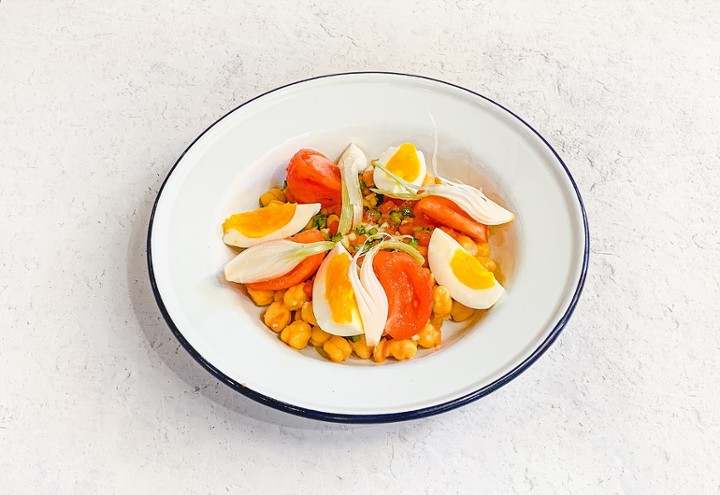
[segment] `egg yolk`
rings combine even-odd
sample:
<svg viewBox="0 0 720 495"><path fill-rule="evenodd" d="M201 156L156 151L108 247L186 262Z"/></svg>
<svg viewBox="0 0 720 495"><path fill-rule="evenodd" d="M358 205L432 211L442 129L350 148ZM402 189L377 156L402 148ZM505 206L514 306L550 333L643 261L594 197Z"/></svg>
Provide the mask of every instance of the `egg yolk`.
<svg viewBox="0 0 720 495"><path fill-rule="evenodd" d="M457 249L452 256L450 262L450 267L453 273L462 284L472 289L486 289L494 286L494 275L483 266L478 259L462 249Z"/></svg>
<svg viewBox="0 0 720 495"><path fill-rule="evenodd" d="M417 179L420 173L421 165L415 146L410 143L403 143L387 162L385 166L388 170L403 179L409 181Z"/></svg>
<svg viewBox="0 0 720 495"><path fill-rule="evenodd" d="M352 322L353 318L353 313L358 311L357 302L355 296L349 277L349 268L351 261L348 255L342 253L335 256L329 263L326 274L326 283L325 296L331 310L332 319L335 323L342 324L347 324Z"/></svg>
<svg viewBox="0 0 720 495"><path fill-rule="evenodd" d="M291 203L279 204L275 203L256 210L244 213L232 215L223 223L223 231L235 230L247 237L252 238L260 238L278 230L290 222L294 216L297 204Z"/></svg>

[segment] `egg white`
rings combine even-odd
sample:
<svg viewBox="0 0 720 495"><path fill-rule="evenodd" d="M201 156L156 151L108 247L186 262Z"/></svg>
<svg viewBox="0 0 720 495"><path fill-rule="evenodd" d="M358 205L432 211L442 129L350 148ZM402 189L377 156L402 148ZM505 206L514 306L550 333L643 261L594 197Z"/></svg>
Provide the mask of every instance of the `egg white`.
<svg viewBox="0 0 720 495"><path fill-rule="evenodd" d="M396 181L379 168L375 167L373 175L373 179L377 188L398 193L405 191ZM422 151L415 149L420 163L420 169L417 177L412 180L404 179L410 183L419 186L423 183L427 170L425 159ZM378 159L378 163L384 166L395 154L399 148L399 147L391 147L382 154Z"/></svg>
<svg viewBox="0 0 720 495"><path fill-rule="evenodd" d="M454 253L458 250L466 251L461 245L445 232L438 228L434 230L428 247L428 261L430 269L438 283L446 287L452 298L466 306L477 309L487 309L494 305L504 293L504 288L495 280L491 287L484 289L474 289L462 283L453 272L450 266L450 261Z"/></svg>
<svg viewBox="0 0 720 495"><path fill-rule="evenodd" d="M332 315L331 306L326 298L327 276L327 271L330 264L333 259L340 254L345 255L350 259L353 259L341 243L337 243L335 247L330 251L323 261L319 268L313 284L313 293L312 301L314 314L319 327L326 332L334 335L343 336L351 336L363 334L363 325L359 309L352 312L352 317L350 322L346 324L337 323L333 320ZM357 301L358 296L357 293L355 296ZM351 262L350 268L354 267Z"/></svg>
<svg viewBox="0 0 720 495"><path fill-rule="evenodd" d="M308 204L297 204L294 214L290 221L278 229L264 236L258 237L248 237L237 230L233 229L229 229L223 236L223 242L228 245L239 247L251 247L268 241L286 238L297 233L303 229L308 223L321 209L321 204L317 203L312 203Z"/></svg>

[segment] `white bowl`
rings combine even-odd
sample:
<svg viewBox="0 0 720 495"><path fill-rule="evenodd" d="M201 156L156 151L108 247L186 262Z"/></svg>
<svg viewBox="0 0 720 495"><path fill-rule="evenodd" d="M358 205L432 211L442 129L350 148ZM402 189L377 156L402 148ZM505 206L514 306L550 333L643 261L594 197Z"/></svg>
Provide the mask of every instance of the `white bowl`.
<svg viewBox="0 0 720 495"><path fill-rule="evenodd" d="M199 136L180 157L159 192L151 220L148 241L149 272L156 299L169 326L188 352L217 378L246 396L286 412L323 420L350 422L387 422L427 416L455 408L487 394L519 375L551 345L571 316L583 286L589 253L587 221L579 192L564 163L544 138L518 116L495 102L469 90L430 78L390 73L349 73L314 78L281 87L251 100L222 117ZM295 151L303 147L318 149L334 160L351 140L375 158L387 147L406 141L412 141L431 156L434 130L430 114L435 119L439 140L440 173L486 188L517 214L512 226L494 231L494 252L505 277L506 296L471 328L450 328L441 349L410 361L365 365L359 360L336 364L318 358L313 349L298 353L284 344L261 322L261 309L223 281L222 268L234 253L221 243L221 222L232 212L256 208L258 195L284 179L285 165Z"/></svg>

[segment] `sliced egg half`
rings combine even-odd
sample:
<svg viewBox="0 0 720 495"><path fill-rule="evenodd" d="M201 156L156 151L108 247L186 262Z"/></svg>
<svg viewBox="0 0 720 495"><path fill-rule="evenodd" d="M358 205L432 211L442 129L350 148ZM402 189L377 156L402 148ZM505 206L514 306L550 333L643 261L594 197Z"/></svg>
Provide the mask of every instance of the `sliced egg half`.
<svg viewBox="0 0 720 495"><path fill-rule="evenodd" d="M302 230L312 217L320 211L321 205L317 203L305 204L287 203L281 204L275 203L252 211L233 215L226 219L223 225L223 242L229 245L240 247L248 247L260 244L268 241L286 238Z"/></svg>
<svg viewBox="0 0 720 495"><path fill-rule="evenodd" d="M350 336L363 334L363 325L356 295L356 290L350 276L351 266L354 266L351 256L341 243L337 243L335 247L330 251L319 268L313 286L312 300L315 317L320 328L329 333L340 336Z"/></svg>
<svg viewBox="0 0 720 495"><path fill-rule="evenodd" d="M437 282L447 288L452 298L466 306L477 309L487 309L495 304L505 291L495 278L493 272L487 270L482 264L447 233L438 228L433 231L428 248L428 258L429 266Z"/></svg>
<svg viewBox="0 0 720 495"><path fill-rule="evenodd" d="M378 163L394 174L408 182L418 186L422 185L426 174L426 164L424 156L422 152L416 149L415 145L411 143L404 143L397 147L392 147L385 151L378 159ZM377 166L374 171L373 178L377 188L398 193L405 191L395 180Z"/></svg>

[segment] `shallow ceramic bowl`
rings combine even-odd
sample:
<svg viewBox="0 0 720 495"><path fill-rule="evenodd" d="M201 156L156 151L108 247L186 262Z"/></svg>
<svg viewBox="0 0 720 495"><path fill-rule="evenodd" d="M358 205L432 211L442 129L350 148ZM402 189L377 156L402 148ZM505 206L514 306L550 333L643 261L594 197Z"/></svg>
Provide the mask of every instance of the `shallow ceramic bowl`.
<svg viewBox="0 0 720 495"><path fill-rule="evenodd" d="M550 346L569 319L583 286L588 258L588 229L582 202L569 171L547 141L519 117L498 104L470 90L429 78L389 73L353 73L314 78L279 88L245 103L214 123L191 144L174 166L158 194L149 231L148 244L149 271L157 302L172 331L191 355L220 380L244 395L281 410L322 420L352 422L382 422L417 418L453 409L488 394L520 374ZM376 365L355 358L338 365L320 358L312 347L300 353L283 344L261 321L261 310L222 278L222 267L235 254L221 242L221 223L230 213L257 208L257 198L268 188L283 182L287 161L300 147L314 148L335 159L351 141L361 146L372 158L388 147L406 141L414 142L430 157L435 129L439 140L438 156L441 174L478 186L517 214L514 224L493 230L493 257L498 261L507 293L494 308L468 324L444 325L444 344L409 361Z"/></svg>

